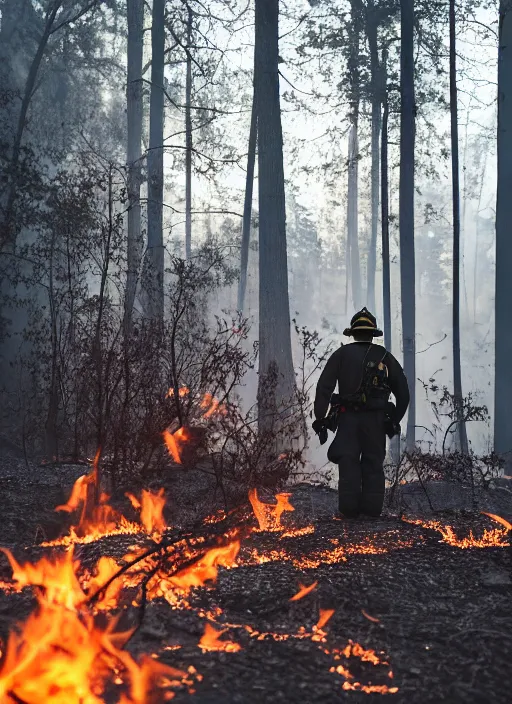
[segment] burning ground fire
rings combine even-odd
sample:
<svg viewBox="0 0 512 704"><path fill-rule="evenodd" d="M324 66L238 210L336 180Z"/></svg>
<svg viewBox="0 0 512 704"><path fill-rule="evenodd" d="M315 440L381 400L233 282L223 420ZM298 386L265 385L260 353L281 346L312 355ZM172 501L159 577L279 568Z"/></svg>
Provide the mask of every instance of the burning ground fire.
<svg viewBox="0 0 512 704"><path fill-rule="evenodd" d="M32 590L38 603L34 612L9 633L0 664L0 704L100 704L107 698L120 704L142 704L173 699L178 689L193 695L203 679L193 666L173 667L150 655L136 659L125 649L137 628L120 628L121 614L136 606L143 615L146 603L162 598L174 610L192 610L205 624L196 646L203 653L221 651L229 655L244 652L246 642L271 640L277 642L309 641L327 658L325 670L342 679L341 689L372 694L393 694L398 691L387 656L351 640L341 647L330 641L329 626L336 611L318 607L318 619L313 627L300 626L294 631L261 631L246 623L228 623L220 606L207 610L193 606L193 591L200 587L212 587L218 580L219 570L279 561L289 562L301 570L314 569L323 564L343 564L354 554L377 554L411 546L413 541L400 538L399 530L387 531L384 544L371 537L350 545L332 537L329 546L299 557L287 548L288 542L315 533L315 525L293 526L283 524L284 515L295 511L288 493L277 494L274 504L261 502L255 488L248 495L258 527L248 518L246 523L229 528L229 514L220 512L203 520L203 534L170 533L164 516L165 498L163 489L157 492L142 490L140 496L127 495L141 522L131 522L108 505L109 497L100 492L97 454L91 473L77 479L67 502L56 510L79 515L68 535L42 547L61 547L33 563L19 561L7 548L2 550L12 569L11 580L0 585L12 591ZM512 525L498 515L486 514L503 527L484 530L480 539L472 534L460 539L451 527L437 522L406 518L407 522L438 532L447 544L464 549L508 546L507 534ZM104 554L88 569L75 557L74 543L84 544L122 533L142 536L145 545L135 545L120 560ZM318 603L319 581L309 578L287 596L290 610L305 602ZM272 541L272 548L259 549L250 545L251 532L259 542ZM180 644L163 646L163 651L175 651L186 657ZM380 623L380 619L362 610L362 614L370 623ZM358 674L364 664L364 677Z"/></svg>
<svg viewBox="0 0 512 704"><path fill-rule="evenodd" d="M494 514L484 513L491 518L505 526L503 529L494 528L492 529L485 529L481 538L475 537L472 530L466 537L458 537L451 526L447 525L443 525L438 521L426 521L419 519L407 518L403 518L404 521L431 530L437 531L442 537L442 541L460 549L477 548L508 547L510 543L507 537L508 532L512 529L512 524L499 516Z"/></svg>

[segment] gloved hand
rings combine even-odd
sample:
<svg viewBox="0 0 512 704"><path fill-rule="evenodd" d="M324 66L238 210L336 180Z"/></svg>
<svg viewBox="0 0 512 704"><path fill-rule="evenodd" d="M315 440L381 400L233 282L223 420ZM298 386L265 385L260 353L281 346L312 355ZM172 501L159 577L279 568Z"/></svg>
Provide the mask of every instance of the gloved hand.
<svg viewBox="0 0 512 704"><path fill-rule="evenodd" d="M396 435L401 433L401 429L400 424L396 422L395 418L396 408L394 404L389 401L386 408L385 421L384 425L386 434L390 440Z"/></svg>
<svg viewBox="0 0 512 704"><path fill-rule="evenodd" d="M325 425L325 419L316 419L312 424L314 432L318 435L321 446L327 441L328 437L328 433L327 429Z"/></svg>

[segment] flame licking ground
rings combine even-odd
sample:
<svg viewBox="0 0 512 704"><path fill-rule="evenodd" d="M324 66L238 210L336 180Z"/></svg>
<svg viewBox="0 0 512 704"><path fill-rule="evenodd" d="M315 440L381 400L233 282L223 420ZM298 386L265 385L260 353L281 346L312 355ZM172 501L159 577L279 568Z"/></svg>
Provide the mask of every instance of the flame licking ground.
<svg viewBox="0 0 512 704"><path fill-rule="evenodd" d="M37 563L20 565L9 551L5 550L13 571L13 579L18 590L28 586L34 586L39 606L36 612L8 639L0 672L0 703L5 704L50 702L58 704L101 704L107 690L111 693L114 683L120 687L117 698L120 704L147 704L154 685L169 687L187 686L190 693L195 680L201 679L192 668L187 672L168 667L147 656L137 663L123 648L132 633L115 633L116 621L106 616L106 626L97 626L87 606L88 595L99 593L94 609L108 610L119 606L120 591L124 587L139 584L144 572L128 573L101 592L101 588L119 569L117 562L109 557L101 557L91 575L79 578L72 550L53 559L43 558ZM201 538L194 542L183 540L173 545L168 564L160 568L147 585L147 599L163 596L174 606L193 588L217 579L219 566L234 567L241 544L239 540L201 551ZM344 649L327 649L324 627L333 614L334 610L320 610L318 622L309 632L302 626L297 633L261 633L248 626L240 624L254 639L263 640L269 637L279 641L308 638L335 660L330 671L344 678L342 688L347 691L382 694L398 692L398 687L358 682L349 670L351 657L374 666L386 667L389 679L393 676L387 661L375 652L350 641ZM100 521L100 530L119 531L121 518L107 504L108 497L103 495L95 513L83 513L92 489L98 491L97 455L92 473L78 480L67 503L59 509L72 512L84 504L78 532L88 531L95 521ZM386 552L392 547L405 547L413 542L394 540L392 546L380 547L370 538L358 545L340 545L338 540L332 540L334 548L297 558L281 550L269 551L254 561L288 560L298 567L315 567L323 563L343 562L349 554ZM483 538L458 538L451 527L438 522L409 521L439 531L445 542L460 548L505 546L506 529L485 530ZM143 491L140 500L133 496L128 497L140 513L141 520L147 532L153 535L164 531L166 527L163 517L164 495L161 489L158 493ZM282 512L294 510L289 501L289 494L279 494L274 505L259 502L255 488L249 496L261 530L282 531L281 518ZM240 644L220 638L227 630L219 631L208 622L198 646L204 651L217 650L232 652L240 650ZM313 591L317 582L307 587L302 587L289 601L297 601ZM169 567L177 558L182 565L184 557L189 564L173 574ZM486 514L509 530L512 526L507 520L493 514ZM161 701L173 698L174 691L162 692ZM291 537L311 531L309 525L303 533L293 529L288 532ZM202 614L216 623L216 613ZM364 616L374 622L379 620L363 611ZM94 534L91 540L109 533ZM222 520L223 514L209 521Z"/></svg>
<svg viewBox="0 0 512 704"><path fill-rule="evenodd" d="M93 464L93 468L91 472L78 478L73 486L70 496L66 504L57 506L55 510L71 513L81 507L81 513L77 524L71 527L69 535L59 539L43 543L44 547L61 545L68 546L77 543L89 543L107 535L130 534L136 534L141 532L140 526L129 521L109 505L109 496L105 493L100 491L98 466L100 455L100 450L97 451Z"/></svg>
<svg viewBox="0 0 512 704"><path fill-rule="evenodd" d="M335 613L335 609L319 609L319 619L315 627L316 630L321 630Z"/></svg>
<svg viewBox="0 0 512 704"><path fill-rule="evenodd" d="M163 512L166 502L163 487L156 493L142 489L140 502L134 495L128 493L126 494L135 509L140 511L140 520L147 533L151 535L155 533L160 534L164 532L167 526L166 522L163 516Z"/></svg>
<svg viewBox="0 0 512 704"><path fill-rule="evenodd" d="M202 586L207 582L216 580L219 566L230 567L234 566L236 558L240 549L240 540L234 540L226 545L212 548L190 565L170 576L162 570L158 570L148 583L147 588L148 599L163 597L172 605L176 605L182 597L187 595L191 588Z"/></svg>
<svg viewBox="0 0 512 704"><path fill-rule="evenodd" d="M73 550L67 551L51 560L44 556L35 565L28 562L21 566L9 550L5 548L0 549L6 555L13 571L12 578L18 591L28 586L36 586L37 593L44 595L44 603L54 606L59 606L73 610L84 601L85 597L76 574L78 564L74 561Z"/></svg>
<svg viewBox="0 0 512 704"><path fill-rule="evenodd" d="M434 520L430 521L401 517L405 522L416 525L439 532L442 537L442 541L460 549L477 548L506 547L510 545L507 539L508 529L485 529L481 538L476 538L471 529L468 536L461 538L457 537L452 527L448 525L444 525L439 522ZM495 517L494 514L486 514L502 523L509 523L499 517Z"/></svg>
<svg viewBox="0 0 512 704"><path fill-rule="evenodd" d="M157 683L166 687L180 685L192 686L195 671L187 673L154 661L146 656L138 664L123 648L132 632L115 633L116 619L109 618L104 628L95 624L92 614L86 609L86 595L80 585L76 572L78 564L73 558L72 551L68 551L53 561L43 557L37 564L20 565L6 549L5 551L13 570L13 578L19 588L31 585L36 587L37 609L28 619L9 635L0 671L0 701L4 704L14 704L21 701L30 704L48 703L59 704L102 704L106 690L111 689L113 671L121 674L115 681L128 691L121 694L120 704L147 704L151 689ZM100 582L111 572L112 564L99 561L97 577L89 584L94 588L94 581ZM108 588L100 604L110 609L115 594ZM166 700L175 695L170 691L163 695Z"/></svg>
<svg viewBox="0 0 512 704"><path fill-rule="evenodd" d="M301 599L313 591L316 587L318 583L317 580L307 587L299 583L299 591L293 596L288 601L297 601Z"/></svg>
<svg viewBox="0 0 512 704"><path fill-rule="evenodd" d="M290 493L281 493L276 495L277 503L274 505L261 502L258 498L256 488L249 490L249 499L258 522L260 531L266 531L275 532L284 530L284 526L281 525L281 516L284 511L294 511L294 507L289 502Z"/></svg>
<svg viewBox="0 0 512 704"><path fill-rule="evenodd" d="M73 512L82 504L82 521L84 518L84 513L88 508L87 504L89 496L89 489L98 487L99 460L101 455L101 449L98 449L93 462L93 469L88 475L84 475L78 478L74 485L69 499L67 503L56 507L55 510L58 511Z"/></svg>
<svg viewBox="0 0 512 704"><path fill-rule="evenodd" d="M218 631L210 624L206 622L204 633L199 642L198 647L205 651L214 651L237 652L241 650L241 646L237 643L229 640L225 641L220 640L221 635L226 632L227 629L225 629Z"/></svg>

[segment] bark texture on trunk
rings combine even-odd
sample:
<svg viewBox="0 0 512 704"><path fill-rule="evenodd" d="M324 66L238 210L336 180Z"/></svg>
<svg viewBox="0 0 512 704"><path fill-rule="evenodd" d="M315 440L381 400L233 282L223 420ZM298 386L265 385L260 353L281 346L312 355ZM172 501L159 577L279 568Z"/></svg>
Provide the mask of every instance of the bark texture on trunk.
<svg viewBox="0 0 512 704"><path fill-rule="evenodd" d="M258 130L259 242L259 370L260 378L258 396L260 428L265 429L274 422L276 409L294 393L294 373L292 357L289 308L283 158L283 144L280 107L278 66L278 0L255 0L255 90ZM271 394L264 377L276 374L275 397Z"/></svg>
<svg viewBox="0 0 512 704"><path fill-rule="evenodd" d="M164 27L165 9L165 0L153 0L153 10L151 35L152 39L152 51L149 148L147 160L148 168L148 235L144 279L147 303L147 316L157 322L163 320L163 287L164 265L163 230L163 143L164 97L163 87L164 77L164 57L165 31Z"/></svg>
<svg viewBox="0 0 512 704"><path fill-rule="evenodd" d="M128 39L127 58L127 153L128 187L127 244L127 277L124 318L126 336L130 333L133 309L136 293L142 255L141 210L140 198L141 182L141 149L143 114L143 89L142 78L143 56L144 0L127 0Z"/></svg>
<svg viewBox="0 0 512 704"><path fill-rule="evenodd" d="M192 219L191 215L192 199L191 191L192 185L192 126L191 111L192 89L192 55L191 57L193 12L190 6L187 2L187 45L186 68L186 89L185 112L186 154L186 164L185 213L185 255L187 260L191 258L192 226Z"/></svg>
<svg viewBox="0 0 512 704"><path fill-rule="evenodd" d="M416 381L415 358L415 256L414 233L414 160L415 126L414 65L414 0L401 0L401 110L399 210L401 294L404 371L410 387L410 402L407 425L407 450L412 451L415 446L415 389Z"/></svg>
<svg viewBox="0 0 512 704"><path fill-rule="evenodd" d="M376 300L375 295L375 281L376 275L379 196L379 142L381 130L381 123L382 85L381 68L379 64L377 39L378 35L377 21L370 16L367 19L367 32L370 54L371 76L371 94L372 98L371 117L372 122L371 135L371 232L367 268L367 304L371 311L375 313Z"/></svg>
<svg viewBox="0 0 512 704"><path fill-rule="evenodd" d="M463 415L463 403L461 373L460 344L460 201L459 168L458 119L457 98L456 65L455 10L455 0L449 0L450 50L450 99L451 133L452 179L453 229L453 357L454 379L454 400L456 417L458 421L457 432L458 447L463 454L468 454L468 443L465 423Z"/></svg>
<svg viewBox="0 0 512 704"><path fill-rule="evenodd" d="M510 422L510 400L512 396L512 376L510 372L510 361L512 357L512 326L510 320L510 307L512 299L512 239L509 234L512 220L512 31L512 0L500 0L499 17L498 95L498 122L497 145L498 174L496 216L496 280L495 303L495 395L494 418L494 450L500 454L512 453L512 430Z"/></svg>
<svg viewBox="0 0 512 704"><path fill-rule="evenodd" d="M237 309L242 312L244 311L246 287L247 285L247 273L250 237L253 193L254 181L255 161L257 138L257 118L255 96L253 93L253 102L252 106L248 150L246 180L244 204L242 227L240 275L238 290Z"/></svg>

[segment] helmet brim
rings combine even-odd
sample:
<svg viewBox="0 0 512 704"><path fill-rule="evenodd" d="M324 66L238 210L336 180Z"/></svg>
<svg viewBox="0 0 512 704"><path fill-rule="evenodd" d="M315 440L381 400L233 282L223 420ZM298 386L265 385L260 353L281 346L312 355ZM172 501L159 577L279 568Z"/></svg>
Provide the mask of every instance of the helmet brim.
<svg viewBox="0 0 512 704"><path fill-rule="evenodd" d="M376 328L368 326L359 326L352 328L346 328L343 333L343 335L348 336L352 336L356 333L362 331L367 332L371 332L373 337L379 337L383 336L383 332Z"/></svg>

